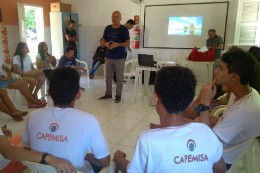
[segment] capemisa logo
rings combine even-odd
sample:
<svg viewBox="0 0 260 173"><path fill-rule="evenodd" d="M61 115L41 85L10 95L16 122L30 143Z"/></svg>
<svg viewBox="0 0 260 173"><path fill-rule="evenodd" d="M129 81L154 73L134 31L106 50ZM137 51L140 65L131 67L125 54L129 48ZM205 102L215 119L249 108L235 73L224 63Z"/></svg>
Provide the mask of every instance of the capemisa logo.
<svg viewBox="0 0 260 173"><path fill-rule="evenodd" d="M57 123L53 123L49 126L49 130L52 132L56 132L59 128L59 125Z"/></svg>
<svg viewBox="0 0 260 173"><path fill-rule="evenodd" d="M187 147L189 151L194 151L196 148L196 144L194 140L190 139L189 139L187 143Z"/></svg>

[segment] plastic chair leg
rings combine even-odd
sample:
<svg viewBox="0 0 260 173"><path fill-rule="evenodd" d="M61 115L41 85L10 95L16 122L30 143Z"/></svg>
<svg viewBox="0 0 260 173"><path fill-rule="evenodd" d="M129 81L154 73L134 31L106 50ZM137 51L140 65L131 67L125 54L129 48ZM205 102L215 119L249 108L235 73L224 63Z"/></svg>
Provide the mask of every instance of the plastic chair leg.
<svg viewBox="0 0 260 173"><path fill-rule="evenodd" d="M127 83L129 89L130 86L130 76L127 76Z"/></svg>

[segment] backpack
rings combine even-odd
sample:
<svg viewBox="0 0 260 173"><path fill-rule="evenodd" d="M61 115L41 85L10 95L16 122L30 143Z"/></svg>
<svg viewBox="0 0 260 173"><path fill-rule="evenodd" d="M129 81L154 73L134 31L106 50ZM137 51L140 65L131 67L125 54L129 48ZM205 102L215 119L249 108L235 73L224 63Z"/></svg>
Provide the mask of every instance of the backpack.
<svg viewBox="0 0 260 173"><path fill-rule="evenodd" d="M93 56L93 60L98 61L103 61L103 60L106 56L106 51L102 50L104 49L99 49L95 52L97 53Z"/></svg>
<svg viewBox="0 0 260 173"><path fill-rule="evenodd" d="M189 60L196 61L214 61L215 59L215 52L213 47L212 49L208 51L203 53L198 51L196 46L192 51L189 57Z"/></svg>

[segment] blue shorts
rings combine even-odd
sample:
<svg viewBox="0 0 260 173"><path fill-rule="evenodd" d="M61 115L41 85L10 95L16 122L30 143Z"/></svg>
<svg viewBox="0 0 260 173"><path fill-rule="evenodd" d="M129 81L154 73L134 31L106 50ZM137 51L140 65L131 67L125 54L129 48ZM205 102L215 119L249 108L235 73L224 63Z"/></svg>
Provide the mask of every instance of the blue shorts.
<svg viewBox="0 0 260 173"><path fill-rule="evenodd" d="M9 86L11 82L15 82L16 80L16 78L14 78L12 79L7 81L3 80L0 80L0 88L5 89Z"/></svg>

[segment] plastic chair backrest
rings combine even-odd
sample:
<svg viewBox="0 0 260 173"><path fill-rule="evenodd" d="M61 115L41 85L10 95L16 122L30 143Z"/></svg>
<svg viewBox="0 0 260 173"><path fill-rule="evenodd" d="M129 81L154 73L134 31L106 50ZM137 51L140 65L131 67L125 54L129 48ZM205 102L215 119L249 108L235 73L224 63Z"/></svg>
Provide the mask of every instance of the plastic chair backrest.
<svg viewBox="0 0 260 173"><path fill-rule="evenodd" d="M225 107L223 108L219 108L214 114L215 117L219 117L220 115L220 114L224 113L224 112L226 108Z"/></svg>
<svg viewBox="0 0 260 173"><path fill-rule="evenodd" d="M215 114L218 110L222 108L226 108L226 105L222 105L215 107L211 112L211 113L214 117L215 115Z"/></svg>
<svg viewBox="0 0 260 173"><path fill-rule="evenodd" d="M26 161L21 161L23 165L27 166L32 172L33 173L57 173L57 171L54 167L47 165L37 163ZM77 171L77 173L82 173L78 171Z"/></svg>
<svg viewBox="0 0 260 173"><path fill-rule="evenodd" d="M125 65L126 70L125 68L125 71L129 71L128 70L130 71L129 72L126 73L133 73L133 75L136 71L136 67L138 66L138 60L137 59L134 59L127 61ZM126 68L129 64L130 65L131 63L131 69L130 70L128 69L130 68Z"/></svg>

